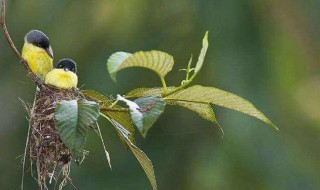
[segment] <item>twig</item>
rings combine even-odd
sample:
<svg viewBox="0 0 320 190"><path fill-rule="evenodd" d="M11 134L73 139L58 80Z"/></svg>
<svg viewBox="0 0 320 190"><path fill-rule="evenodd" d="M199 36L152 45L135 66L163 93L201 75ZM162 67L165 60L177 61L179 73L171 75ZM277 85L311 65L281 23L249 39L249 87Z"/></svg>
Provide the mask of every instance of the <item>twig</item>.
<svg viewBox="0 0 320 190"><path fill-rule="evenodd" d="M2 6L1 13L0 24L3 30L4 35L7 40L8 44L11 48L22 65L24 66L28 73L28 75L36 85L41 86L42 86L40 81L38 77L32 72L28 65L27 61L24 60L15 46L13 41L11 38L6 25L6 0L2 0Z"/></svg>
<svg viewBox="0 0 320 190"><path fill-rule="evenodd" d="M24 189L24 182L25 168L25 164L27 151L29 143L30 131L31 127L30 123L29 125L27 137L25 148L23 158L22 173L21 189L22 190Z"/></svg>
<svg viewBox="0 0 320 190"><path fill-rule="evenodd" d="M18 58L19 60L23 60L20 54L17 50L8 32L5 20L6 18L6 14L5 10L6 6L4 5L6 5L5 0L2 0L2 4L1 19L0 23L3 29L4 34L9 44L9 45L12 49Z"/></svg>
<svg viewBox="0 0 320 190"><path fill-rule="evenodd" d="M96 123L97 129L94 129L96 133L97 133L101 140L103 147L103 148L105 152L106 157L110 168L112 171L111 161L109 153L106 149L106 146L104 142L100 128L98 123Z"/></svg>

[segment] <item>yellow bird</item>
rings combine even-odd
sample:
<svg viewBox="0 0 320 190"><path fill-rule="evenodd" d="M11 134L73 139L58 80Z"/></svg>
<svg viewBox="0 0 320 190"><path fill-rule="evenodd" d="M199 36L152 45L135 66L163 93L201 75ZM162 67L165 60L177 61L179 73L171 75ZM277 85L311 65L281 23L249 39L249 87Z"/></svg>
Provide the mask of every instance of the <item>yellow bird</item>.
<svg viewBox="0 0 320 190"><path fill-rule="evenodd" d="M34 74L38 77L44 79L45 75L50 71L52 70L53 66L53 54L52 49L49 42L49 38L42 32L37 30L32 30L26 34L24 40L24 45L22 49L22 58L28 62L29 67Z"/></svg>
<svg viewBox="0 0 320 190"><path fill-rule="evenodd" d="M60 60L57 66L48 73L47 74L45 78L45 84L51 85L62 89L70 89L75 88L77 87L78 79L76 72L77 72L77 66L75 62L73 60L69 59L63 59L61 60Z"/></svg>

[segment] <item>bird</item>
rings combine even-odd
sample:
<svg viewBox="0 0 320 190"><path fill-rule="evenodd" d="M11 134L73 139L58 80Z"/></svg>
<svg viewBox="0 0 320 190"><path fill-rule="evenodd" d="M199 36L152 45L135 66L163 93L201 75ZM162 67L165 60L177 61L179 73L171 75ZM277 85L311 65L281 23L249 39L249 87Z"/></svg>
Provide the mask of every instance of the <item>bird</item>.
<svg viewBox="0 0 320 190"><path fill-rule="evenodd" d="M72 59L64 58L66 59L61 59L58 63L56 67L49 72L46 75L44 83L61 89L68 89L68 90L72 89L76 89L78 81L77 72L77 64Z"/></svg>
<svg viewBox="0 0 320 190"><path fill-rule="evenodd" d="M30 69L36 76L42 79L44 79L46 74L53 69L53 53L52 49L50 45L49 39L46 34L38 30L31 30L25 35L23 48L22 49L22 58L27 62Z"/></svg>

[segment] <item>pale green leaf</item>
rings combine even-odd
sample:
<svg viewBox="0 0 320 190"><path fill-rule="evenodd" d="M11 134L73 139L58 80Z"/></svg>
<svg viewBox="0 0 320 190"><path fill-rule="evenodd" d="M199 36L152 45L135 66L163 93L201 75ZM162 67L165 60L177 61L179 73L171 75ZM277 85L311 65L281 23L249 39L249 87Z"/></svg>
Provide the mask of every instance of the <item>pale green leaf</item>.
<svg viewBox="0 0 320 190"><path fill-rule="evenodd" d="M109 118L105 115L102 114L102 116L109 120L113 125L117 131L121 139L125 142L132 152L139 162L147 176L151 184L153 190L157 190L157 184L154 171L153 165L151 161L147 156L147 155L131 142L128 136L130 133L117 122Z"/></svg>
<svg viewBox="0 0 320 190"><path fill-rule="evenodd" d="M131 141L134 142L134 127L128 110L123 109L121 106L116 105L112 108L105 110L100 110L103 114L107 115L117 122L127 130L131 133L130 138ZM113 103L107 97L93 90L82 90L81 93L83 93L87 99L95 101L99 103L100 108L107 108Z"/></svg>
<svg viewBox="0 0 320 190"><path fill-rule="evenodd" d="M165 102L161 97L157 96L148 96L146 97L140 98L135 100L134 102L140 107L139 110L143 115L143 121L142 125L138 126L137 126L141 134L145 137L147 133L147 132L156 121L163 112L165 107Z"/></svg>
<svg viewBox="0 0 320 190"><path fill-rule="evenodd" d="M129 57L132 55L132 54L124 52L117 52L113 54L109 57L109 58L107 62L107 69L113 81L116 81L116 74L118 70L120 70L119 68L124 61Z"/></svg>
<svg viewBox="0 0 320 190"><path fill-rule="evenodd" d="M99 114L99 107L97 103L92 101L82 100L73 100L67 101L63 100L56 105L55 112L55 123L61 139L66 146L73 151L73 153L77 154L82 152L86 137L87 132L89 125L90 125L97 121Z"/></svg>
<svg viewBox="0 0 320 190"><path fill-rule="evenodd" d="M210 104L208 103L201 103L191 102L172 100L166 100L166 103L169 105L180 106L188 109L196 113L204 119L209 121L216 125L221 131L223 136L224 133L215 116L215 114Z"/></svg>
<svg viewBox="0 0 320 190"><path fill-rule="evenodd" d="M124 128L130 132L130 136L129 137L130 139L134 144L135 140L135 136L134 138L135 130L135 129L133 125L132 120L129 113L128 112L112 111L101 111L102 113L107 115L114 120L121 124Z"/></svg>
<svg viewBox="0 0 320 190"><path fill-rule="evenodd" d="M128 98L142 97L149 96L161 96L161 95L163 92L163 88L161 87L156 87L154 88L138 88L131 91L126 94L125 97ZM167 90L170 91L176 88L177 87L167 87Z"/></svg>
<svg viewBox="0 0 320 190"><path fill-rule="evenodd" d="M184 107L190 110L195 112L199 115L204 119L210 121L219 127L223 134L223 131L216 119L215 115L209 103L204 103L188 102L176 100L166 100L164 101L170 105L174 105ZM161 96L162 92L163 92L163 88L159 87L155 88L141 88L135 89L126 94L126 97L134 98L136 97L155 96ZM169 87L168 89L169 91L175 89L175 87Z"/></svg>
<svg viewBox="0 0 320 190"><path fill-rule="evenodd" d="M144 138L151 126L155 123L159 116L163 113L165 106L165 102L161 97L157 96L149 96L137 99L133 102L122 97L118 95L118 100L125 102L129 107L130 111L130 114L133 122L137 127Z"/></svg>
<svg viewBox="0 0 320 190"><path fill-rule="evenodd" d="M188 109L195 112L201 116L202 118L212 122L213 123L217 123L215 115L212 108L211 108L210 104L206 103L200 103L181 101L171 100L167 100L166 103L170 105L180 106Z"/></svg>
<svg viewBox="0 0 320 190"><path fill-rule="evenodd" d="M124 133L125 129L123 127L122 130L120 125L116 124L116 128L120 134L124 139L127 144L137 159L145 172L152 186L153 190L155 190L157 189L157 185L153 167L151 160L147 157L147 155L131 142L125 132Z"/></svg>
<svg viewBox="0 0 320 190"><path fill-rule="evenodd" d="M205 34L205 35L202 42L202 48L199 56L198 59L195 69L195 73L198 73L202 67L204 60L208 47L209 43L208 45L208 30Z"/></svg>
<svg viewBox="0 0 320 190"><path fill-rule="evenodd" d="M103 107L110 106L112 103L109 98L105 96L94 90L82 90L80 91L87 99L97 102L99 105L99 107Z"/></svg>
<svg viewBox="0 0 320 190"><path fill-rule="evenodd" d="M197 85L179 91L166 97L166 100L172 100L189 102L204 103L210 103L227 108L235 110L254 117L269 124L273 128L277 129L277 127L262 113L250 102L238 96L228 92L212 87L205 87Z"/></svg>
<svg viewBox="0 0 320 190"><path fill-rule="evenodd" d="M174 61L172 56L166 53L159 51L151 50L153 51L145 51L147 52L140 51L135 53L131 55L127 53L122 52L118 52L111 55L107 62L107 65L108 71L111 77L115 82L116 78L116 73L121 70L126 68L133 67L140 67L149 69L155 72L162 78L164 78L169 71L171 71L172 68L174 64Z"/></svg>

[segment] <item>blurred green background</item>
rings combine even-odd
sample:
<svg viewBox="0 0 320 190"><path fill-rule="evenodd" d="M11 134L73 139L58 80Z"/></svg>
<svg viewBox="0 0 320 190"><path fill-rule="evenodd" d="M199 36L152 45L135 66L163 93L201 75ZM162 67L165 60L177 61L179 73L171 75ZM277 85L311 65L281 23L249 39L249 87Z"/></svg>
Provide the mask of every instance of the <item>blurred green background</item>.
<svg viewBox="0 0 320 190"><path fill-rule="evenodd" d="M107 95L123 94L137 87L152 87L161 85L159 78L150 71L139 69L128 69L118 74L118 83L113 83L107 73L105 64L108 56L117 51L136 52L134 51L156 49L167 52L175 57L175 69L168 74L167 78L169 85L178 85L185 75L177 70L186 66L191 53L197 57L201 47L201 41L205 31L209 30L209 48L203 69L193 84L213 86L235 93L251 101L261 110L280 128L279 132L273 130L263 123L255 119L233 111L215 107L217 117L225 132L223 140L218 128L188 110L168 106L145 140L137 134L137 145L146 152L154 164L159 190L179 189L184 190L242 189L267 190L271 189L310 190L320 189L320 61L320 24L320 1L312 0L301 1L297 0L182 0L175 1L165 0L110 0L92 1L58 0L53 1L33 0L7 0L7 22L9 30L18 49L22 47L24 34L33 28L44 31L50 38L55 57L55 64L60 58L68 57L73 58L78 64L79 85L86 89L95 89ZM26 76L25 70L19 63L2 35L0 37L0 189L20 189L21 171L20 161L24 148L28 124L24 110L18 98L29 102L33 101L35 87ZM71 175L74 185L79 189L110 189L114 190L141 189L152 189L142 169L132 154L123 147L114 129L108 123L103 123L103 135L112 159L113 171L108 168L99 138L93 133L89 135L86 147L90 154L80 168L73 166ZM25 180L26 189L37 189L36 182L28 173ZM70 184L66 189L74 189Z"/></svg>

